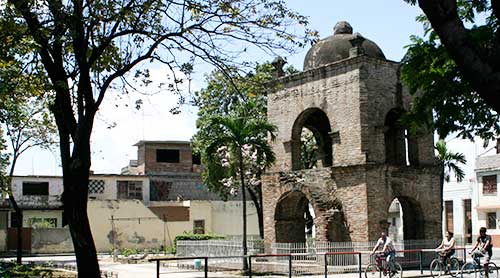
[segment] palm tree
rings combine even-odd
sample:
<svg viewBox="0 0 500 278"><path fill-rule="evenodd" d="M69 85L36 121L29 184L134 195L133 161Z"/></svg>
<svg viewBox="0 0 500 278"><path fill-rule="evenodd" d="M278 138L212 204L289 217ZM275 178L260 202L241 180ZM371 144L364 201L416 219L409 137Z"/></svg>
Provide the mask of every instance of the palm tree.
<svg viewBox="0 0 500 278"><path fill-rule="evenodd" d="M465 175L464 171L460 168L459 164L466 164L466 159L464 154L451 152L447 147L446 142L441 139L437 141L435 148L437 151L437 158L440 162L443 169L440 176L440 184L441 204L443 201L443 196L444 182L450 182L451 172L453 172L457 180L459 182L463 181ZM443 208L442 203L440 208L444 209Z"/></svg>
<svg viewBox="0 0 500 278"><path fill-rule="evenodd" d="M250 117L246 109L241 107L230 114L222 116L212 116L209 122L212 128L219 131L211 140L205 150L203 157L205 167L205 180L209 180L212 178L220 179L221 177L234 178L234 181L240 180L233 184L239 184L242 198L243 218L243 256L248 255L247 244L246 191L246 176L249 164L255 163L265 168L271 165L275 160L275 155L270 146L268 140L268 134L273 141L277 128L273 125L268 123L265 118L258 118ZM243 269L246 273L248 269L248 263L245 256L243 259ZM224 152L224 157L221 161L221 152Z"/></svg>

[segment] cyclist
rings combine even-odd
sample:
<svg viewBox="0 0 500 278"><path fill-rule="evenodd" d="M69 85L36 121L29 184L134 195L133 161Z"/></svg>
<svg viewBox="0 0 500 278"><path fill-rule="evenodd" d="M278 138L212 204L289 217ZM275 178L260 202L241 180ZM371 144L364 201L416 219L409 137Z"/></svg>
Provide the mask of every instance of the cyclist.
<svg viewBox="0 0 500 278"><path fill-rule="evenodd" d="M455 240L453 236L453 232L447 231L446 237L442 240L441 244L436 248L436 250L440 255L443 262L446 262L455 252L455 248L454 250L455 244Z"/></svg>
<svg viewBox="0 0 500 278"><path fill-rule="evenodd" d="M386 260L389 267L389 269L393 274L395 272L394 269L393 263L395 258L395 250L394 246L393 241L390 237L387 236L385 232L382 232L381 235L371 253L372 256L380 246L383 246L381 253L386 257ZM386 274L384 269L384 275Z"/></svg>
<svg viewBox="0 0 500 278"><path fill-rule="evenodd" d="M492 248L493 246L491 240L491 236L486 234L487 229L485 227L481 227L479 232L480 236L478 237L475 245L469 253L470 254L471 254L475 261L479 264L479 261L480 257L484 257L484 261L485 277L488 278L488 264L492 256Z"/></svg>

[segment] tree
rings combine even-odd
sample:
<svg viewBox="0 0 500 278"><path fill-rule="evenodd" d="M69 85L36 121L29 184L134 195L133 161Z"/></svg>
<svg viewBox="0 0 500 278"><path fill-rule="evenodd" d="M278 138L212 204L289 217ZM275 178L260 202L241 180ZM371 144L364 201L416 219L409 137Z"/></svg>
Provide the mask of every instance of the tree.
<svg viewBox="0 0 500 278"><path fill-rule="evenodd" d="M311 169L317 167L317 152L318 148L315 137L313 132L306 128L303 128L301 132L301 158L303 169Z"/></svg>
<svg viewBox="0 0 500 278"><path fill-rule="evenodd" d="M194 135L192 139L194 151L202 154L206 153L206 149L214 136L217 136L220 131L218 127L214 127L211 123L213 117L220 116L228 116L235 112L235 108L246 105L247 114L251 117L255 119L265 120L267 116L267 106L266 85L272 80L273 68L271 64L267 63L261 65L257 65L254 72L244 76L239 75L237 69L232 69L226 72L226 74L219 70L213 72L206 78L208 86L195 94L194 104L199 108L197 122L198 132ZM260 178L261 174L265 169L261 169L258 165L252 165L252 167L247 167L247 171L251 171L251 175L256 177L253 182L246 185L249 195L255 206L258 218L260 236L263 237L263 222L262 199ZM225 199L235 194L239 191L220 181L224 178L213 174L204 176L204 181L212 191L216 192Z"/></svg>
<svg viewBox="0 0 500 278"><path fill-rule="evenodd" d="M471 85L476 93L497 112L500 112L500 75L498 62L500 58L500 46L498 25L500 17L500 3L495 0L490 1L486 0L469 1L461 0L405 0L413 4L417 2L429 21L433 29L440 39L450 56L454 60L464 77ZM463 23L474 23L478 13L484 13L487 18L484 25L467 29Z"/></svg>
<svg viewBox="0 0 500 278"><path fill-rule="evenodd" d="M62 195L63 209L63 225L69 225L76 256L79 275L83 277L99 277L99 266L87 215L88 181L91 162L90 139L95 116L106 94L110 89L123 90L129 84L126 79L128 73L135 69L135 76L147 82L149 75L147 68L140 68L143 62L156 61L173 70L170 87L175 91L179 80L179 71L189 72L197 61L206 62L225 71L228 65L237 65L237 57L249 47L255 47L267 53L273 53L278 50L291 51L310 42L311 36L316 34L306 29L304 35L296 35L290 31L307 25L307 19L286 8L282 1L244 0L216 0L204 1L192 0L176 1L126 0L122 1L104 0L73 0L69 1L51 0L34 1L20 0L8 0L2 16L10 23L21 27L23 37L36 43L35 51L18 58L22 61L35 62L38 67L31 67L46 74L54 97L51 107L58 129L64 191Z"/></svg>
<svg viewBox="0 0 500 278"><path fill-rule="evenodd" d="M17 263L22 264L22 235L23 215L22 211L14 197L12 186L12 179L14 175L17 162L20 157L26 150L36 147L49 149L56 143L55 138L56 132L52 117L50 116L47 103L43 99L33 98L28 99L22 98L17 98L17 95L13 92L15 96L4 102L0 105L2 110L0 113L0 123L6 130L5 134L12 152L10 155L10 166L3 185L1 189L8 194L10 204L14 210L17 227ZM23 88L22 83L17 83L18 87L13 91Z"/></svg>
<svg viewBox="0 0 500 278"><path fill-rule="evenodd" d="M459 136L473 140L476 135L486 140L486 144L500 133L499 119L500 105L500 34L499 28L500 2L483 0L474 1L456 0L404 0L413 4L418 3L426 15L418 18L423 24L427 35L423 38L412 36L412 44L408 46L408 51L403 59L402 78L409 86L412 92L417 98L410 114L415 125L426 125L435 128L442 139L454 132L458 132ZM477 26L477 18L486 18L485 23Z"/></svg>
<svg viewBox="0 0 500 278"><path fill-rule="evenodd" d="M10 205L14 210L14 218L17 225L17 263L22 264L22 230L23 216L22 211L14 197L11 183L19 157L27 150L34 147L48 148L54 144L56 132L53 120L50 114L46 97L48 93L45 89L46 79L38 73L33 74L24 68L22 63L16 60L16 54L33 50L30 42L19 45L14 38L20 34L15 32L10 35L0 31L2 41L5 41L5 47L0 52L0 125L6 132L1 134L8 140L11 152L9 156L10 160L10 168L5 175L0 189L8 195ZM0 28L13 27L3 20L0 24ZM0 152L6 154L7 150L3 148Z"/></svg>
<svg viewBox="0 0 500 278"><path fill-rule="evenodd" d="M236 107L244 106L249 116L253 118L267 120L267 92L273 89L273 81L274 67L269 63L264 63L256 66L254 71L244 76L239 75L237 69L233 69L224 73L217 70L206 77L207 87L195 93L194 105L199 108L197 124L198 132L193 136L192 140L194 151L201 154L206 152L206 148L213 137L219 133L219 128L213 129L209 122L215 116L225 116L235 112ZM246 185L250 197L256 209L259 226L259 233L262 239L264 234L261 182L261 175L266 169L253 164L246 167L252 181ZM316 164L315 153L317 147L312 133L303 132L302 157L307 168L312 168ZM205 182L212 192L216 192L225 199L239 191L222 182L214 175L211 180L206 179ZM293 67L287 67L284 71L288 74L297 72Z"/></svg>
<svg viewBox="0 0 500 278"><path fill-rule="evenodd" d="M204 172L204 180L208 183L221 183L231 191L233 191L235 187L239 187L242 198L243 216L243 255L247 256L247 223L246 202L247 182L253 183L257 180L256 176L251 174L259 171L249 171L250 167L256 167L264 169L271 165L275 160L275 156L268 142L268 134L273 141L277 128L269 123L264 118L254 118L247 110L245 106L238 106L233 112L223 116L219 116L215 115L209 119L209 124L211 129L220 131L209 141L205 150L202 154L202 160L206 168ZM247 258L243 258L243 266L244 272L248 270Z"/></svg>
<svg viewBox="0 0 500 278"><path fill-rule="evenodd" d="M440 191L441 197L440 199L443 203L443 198L444 182L450 182L451 172L453 172L457 180L459 182L463 181L465 175L464 171L460 168L459 164L466 164L465 154L459 153L451 152L448 148L444 140L440 139L436 144L435 148L437 152L437 158L443 167L443 171L441 171L440 180Z"/></svg>

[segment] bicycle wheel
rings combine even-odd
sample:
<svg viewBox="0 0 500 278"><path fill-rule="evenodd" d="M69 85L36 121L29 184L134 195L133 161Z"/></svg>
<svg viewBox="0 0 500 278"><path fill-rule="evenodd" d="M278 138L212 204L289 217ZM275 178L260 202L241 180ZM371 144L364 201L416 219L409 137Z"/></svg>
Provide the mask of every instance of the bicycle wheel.
<svg viewBox="0 0 500 278"><path fill-rule="evenodd" d="M370 264L366 267L365 272L365 278L380 278L381 276L381 272L379 267L375 264Z"/></svg>
<svg viewBox="0 0 500 278"><path fill-rule="evenodd" d="M403 272L402 268L400 264L396 262L393 263L393 268L394 268L392 272L390 273L389 277L392 278L402 278L403 276Z"/></svg>
<svg viewBox="0 0 500 278"><path fill-rule="evenodd" d="M461 278L475 278L476 276L476 267L474 263L472 262L467 262L462 266L461 273Z"/></svg>
<svg viewBox="0 0 500 278"><path fill-rule="evenodd" d="M453 257L449 259L448 262L447 268L449 273L452 275L450 276L456 277L460 272L460 262L457 258Z"/></svg>
<svg viewBox="0 0 500 278"><path fill-rule="evenodd" d="M439 277L442 275L443 267L441 262L439 259L435 259L431 262L430 267L430 272L432 277Z"/></svg>
<svg viewBox="0 0 500 278"><path fill-rule="evenodd" d="M498 269L496 265L494 263L490 262L488 264L488 278L498 278ZM481 268L481 271L482 277L487 277L484 274L484 268Z"/></svg>

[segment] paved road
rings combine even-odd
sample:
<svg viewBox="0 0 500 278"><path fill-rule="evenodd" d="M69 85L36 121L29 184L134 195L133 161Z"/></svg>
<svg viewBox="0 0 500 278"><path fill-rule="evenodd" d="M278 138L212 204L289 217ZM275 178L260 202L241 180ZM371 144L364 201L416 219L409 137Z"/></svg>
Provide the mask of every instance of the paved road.
<svg viewBox="0 0 500 278"><path fill-rule="evenodd" d="M122 264L112 262L111 256L99 256L99 263L102 270L118 273L118 278L141 278L156 277L156 266L154 263L136 264ZM204 278L204 273L191 270L181 270L174 268L167 268L161 267L161 278ZM74 265L76 265L76 261L74 256L44 256L40 257L25 257L23 261L44 262L51 261L55 263ZM242 278L245 276L242 276L237 273L230 273L210 272L208 276L210 278ZM340 278L359 278L359 273L350 273L348 274L331 274L331 277ZM499 265L500 265L500 248L494 248L494 252L493 261ZM404 277L416 277L420 276L420 271L412 270L404 272ZM317 276L306 276L309 278L323 278L325 275L319 275ZM282 278L285 276L265 276L268 277L278 277ZM424 271L424 275L429 275L429 271ZM7 259L16 259L14 258L4 258Z"/></svg>

